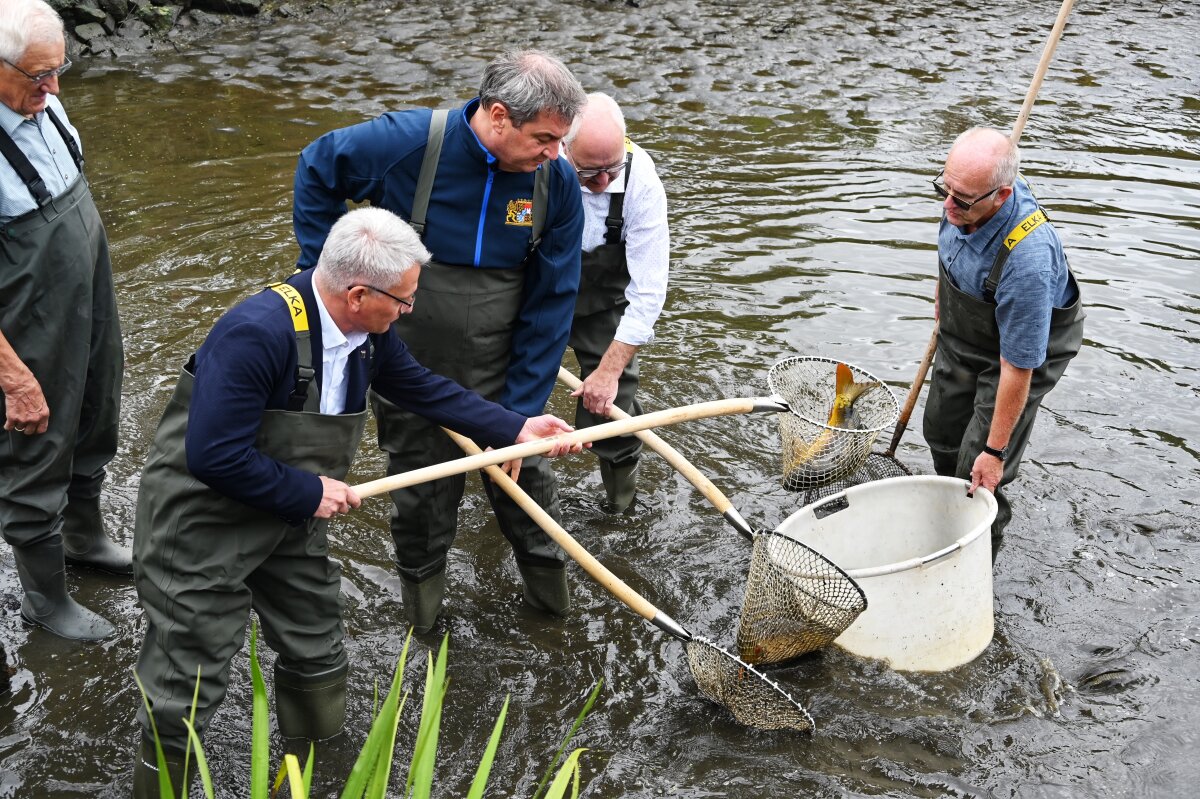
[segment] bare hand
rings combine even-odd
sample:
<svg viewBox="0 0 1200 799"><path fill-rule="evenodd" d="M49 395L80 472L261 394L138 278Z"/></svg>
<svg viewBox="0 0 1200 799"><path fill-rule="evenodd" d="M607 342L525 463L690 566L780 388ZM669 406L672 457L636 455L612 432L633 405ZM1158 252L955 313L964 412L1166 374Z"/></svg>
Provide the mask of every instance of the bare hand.
<svg viewBox="0 0 1200 799"><path fill-rule="evenodd" d="M985 452L981 452L973 463L971 475L971 485L968 491L969 495L973 494L975 490L981 486L989 491L994 493L1003 475L1003 462L997 458Z"/></svg>
<svg viewBox="0 0 1200 799"><path fill-rule="evenodd" d="M607 417L611 412L617 393L620 371L613 375L602 374L598 369L590 375L583 382L580 387L571 393L571 397L581 397L585 409L594 414Z"/></svg>
<svg viewBox="0 0 1200 799"><path fill-rule="evenodd" d="M564 421L550 414L528 418L516 439L516 443L523 443L571 432L575 429ZM556 442L553 448L543 455L552 458L572 453L580 453L585 445L562 442Z"/></svg>
<svg viewBox="0 0 1200 799"><path fill-rule="evenodd" d="M323 495L317 510L313 514L314 518L327 519L337 514L343 514L354 508L358 508L361 504L361 499L349 485L340 481L324 476L320 476L323 490Z"/></svg>
<svg viewBox="0 0 1200 799"><path fill-rule="evenodd" d="M4 430L10 430L29 436L46 432L49 424L50 411L39 383L31 372L26 371L24 378L14 386L4 388L6 415Z"/></svg>
<svg viewBox="0 0 1200 799"><path fill-rule="evenodd" d="M500 467L515 483L519 479L519 475L522 464L522 459L517 458L503 463Z"/></svg>

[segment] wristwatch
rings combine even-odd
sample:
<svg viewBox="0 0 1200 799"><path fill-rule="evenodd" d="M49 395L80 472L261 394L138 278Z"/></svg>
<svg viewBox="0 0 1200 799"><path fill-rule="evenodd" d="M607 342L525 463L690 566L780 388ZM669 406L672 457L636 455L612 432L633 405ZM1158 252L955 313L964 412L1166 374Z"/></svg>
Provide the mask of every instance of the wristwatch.
<svg viewBox="0 0 1200 799"><path fill-rule="evenodd" d="M990 446L985 443L983 446L983 451L996 458L1002 462L1006 460L1008 453L1008 445L1001 449L997 449Z"/></svg>

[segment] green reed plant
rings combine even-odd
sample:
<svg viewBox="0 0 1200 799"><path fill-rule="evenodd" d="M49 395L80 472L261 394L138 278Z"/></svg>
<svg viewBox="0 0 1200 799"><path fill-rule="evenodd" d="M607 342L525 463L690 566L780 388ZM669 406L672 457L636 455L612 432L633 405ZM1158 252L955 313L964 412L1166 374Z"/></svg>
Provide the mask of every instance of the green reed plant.
<svg viewBox="0 0 1200 799"><path fill-rule="evenodd" d="M381 703L376 683L370 730L340 795L342 799L385 799L396 752L395 745L399 720L411 692L400 691L412 636L410 631L394 670L391 686ZM252 624L250 640L250 661L253 696L252 713L250 799L269 799L278 796L286 780L290 799L309 799L313 775L313 747L311 743L303 768L295 754L286 753L273 781L270 777L269 748L269 703L257 651L257 623ZM408 799L432 799L440 721L449 683L447 672L449 634L443 638L436 657L429 652L420 720L402 796ZM580 756L587 750L579 747L562 760L566 747L593 707L603 684L600 680L560 744L532 799L564 799L569 789L572 799L578 799L581 780ZM200 673L190 715L184 722L189 733L189 746L185 756L183 785L190 784L187 778L193 754L205 797L215 798L207 760L194 725ZM482 799L506 719L510 696L506 696L469 790L466 799ZM145 690L135 671L134 676L150 718L155 745L161 799L175 799L158 733ZM562 763L547 789L546 783L561 759Z"/></svg>

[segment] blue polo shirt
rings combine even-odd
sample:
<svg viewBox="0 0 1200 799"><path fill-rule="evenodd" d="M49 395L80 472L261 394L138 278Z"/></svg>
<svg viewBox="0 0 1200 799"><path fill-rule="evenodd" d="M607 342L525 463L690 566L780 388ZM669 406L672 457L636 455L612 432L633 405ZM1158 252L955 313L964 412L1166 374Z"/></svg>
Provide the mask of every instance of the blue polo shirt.
<svg viewBox="0 0 1200 799"><path fill-rule="evenodd" d="M996 292L996 320L999 328L1001 356L1015 367L1030 369L1039 367L1046 359L1052 309L1074 303L1076 293L1070 284L1068 265L1059 237L1051 224L1047 221L1027 235L1011 250ZM938 254L954 286L978 299L983 299L984 284L1007 234L1039 207L1025 179L1018 178L1014 191L993 217L973 233L968 234L942 216L938 240Z"/></svg>

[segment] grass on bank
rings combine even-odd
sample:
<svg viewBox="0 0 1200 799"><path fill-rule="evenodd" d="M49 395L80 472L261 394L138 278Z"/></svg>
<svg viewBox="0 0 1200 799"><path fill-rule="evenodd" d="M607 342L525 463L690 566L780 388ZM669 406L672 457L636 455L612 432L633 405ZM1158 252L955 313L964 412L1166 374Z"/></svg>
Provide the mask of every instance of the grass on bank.
<svg viewBox="0 0 1200 799"><path fill-rule="evenodd" d="M391 776L399 720L411 692L400 692L412 637L410 632L398 660L389 691L380 703L377 683L370 731L340 795L341 799L385 799ZM303 767L295 754L286 754L272 781L270 777L269 746L269 703L257 651L257 622L251 628L250 659L253 695L250 799L268 799L279 796L286 781L289 799L310 799L313 771L313 746ZM436 657L429 652L420 719L402 796L411 799L431 799L440 726L447 689L448 633L443 639ZM562 799L569 794L574 799L579 797L581 778L580 756L587 750L579 747L562 760L568 744L593 707L602 686L602 680L596 684L540 780L532 799ZM213 785L201 741L194 728L198 682L190 717L183 720L189 732L189 747L185 755L185 786L194 763L206 798L214 799ZM506 719L509 701L506 697L465 799L482 799ZM168 776L165 758L144 686L135 672L134 676L150 718L154 737L161 799L176 799Z"/></svg>

